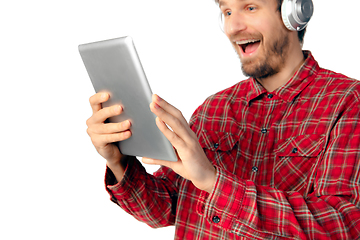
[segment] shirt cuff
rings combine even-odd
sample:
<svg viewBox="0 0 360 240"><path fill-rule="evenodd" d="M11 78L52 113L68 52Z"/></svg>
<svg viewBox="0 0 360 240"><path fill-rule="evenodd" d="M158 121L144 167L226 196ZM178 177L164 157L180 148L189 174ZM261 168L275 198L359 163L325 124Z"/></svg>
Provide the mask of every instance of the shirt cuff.
<svg viewBox="0 0 360 240"><path fill-rule="evenodd" d="M210 194L204 191L201 193L197 208L198 213L202 215L212 224L214 224L227 230L231 230L235 224L235 220L239 218L240 213L246 187L245 181L239 179L233 174L223 169L217 167L217 172L215 184L213 191Z"/></svg>
<svg viewBox="0 0 360 240"><path fill-rule="evenodd" d="M141 164L136 158L137 157L128 157L132 159L128 159L128 163L125 169L124 175L121 181L119 182L118 183L116 179L110 168L106 167L105 180L105 186L107 191L111 197L112 202L117 202L117 199L120 199L130 191L130 190L135 188L137 182L136 179L136 175L137 175L142 171L146 171ZM134 173L136 172L137 174Z"/></svg>

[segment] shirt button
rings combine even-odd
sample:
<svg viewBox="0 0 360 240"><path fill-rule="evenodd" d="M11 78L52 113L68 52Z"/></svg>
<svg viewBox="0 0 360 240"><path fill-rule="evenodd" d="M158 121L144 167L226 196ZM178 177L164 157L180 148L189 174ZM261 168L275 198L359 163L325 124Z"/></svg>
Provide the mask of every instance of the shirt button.
<svg viewBox="0 0 360 240"><path fill-rule="evenodd" d="M254 166L253 168L252 166L252 170L254 173L258 172L258 167Z"/></svg>
<svg viewBox="0 0 360 240"><path fill-rule="evenodd" d="M268 94L268 96L266 96L270 99L273 98L273 94Z"/></svg>
<svg viewBox="0 0 360 240"><path fill-rule="evenodd" d="M219 147L219 143L215 143L214 146L215 150L216 149Z"/></svg>
<svg viewBox="0 0 360 240"><path fill-rule="evenodd" d="M292 151L292 153L297 153L298 151L297 147L296 149L295 147Z"/></svg>
<svg viewBox="0 0 360 240"><path fill-rule="evenodd" d="M265 134L266 132L267 134L267 129L265 128L264 128L260 131Z"/></svg>
<svg viewBox="0 0 360 240"><path fill-rule="evenodd" d="M214 216L212 219L213 222L217 224L218 223L220 222L220 218L218 216Z"/></svg>

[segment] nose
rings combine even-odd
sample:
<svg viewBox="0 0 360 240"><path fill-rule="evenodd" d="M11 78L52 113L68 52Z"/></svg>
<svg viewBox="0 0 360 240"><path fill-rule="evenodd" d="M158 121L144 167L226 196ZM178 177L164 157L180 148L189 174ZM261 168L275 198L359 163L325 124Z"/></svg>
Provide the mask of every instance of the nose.
<svg viewBox="0 0 360 240"><path fill-rule="evenodd" d="M245 17L240 13L233 12L231 15L224 18L224 31L226 35L230 36L235 35L240 32L246 30L247 26L246 24Z"/></svg>

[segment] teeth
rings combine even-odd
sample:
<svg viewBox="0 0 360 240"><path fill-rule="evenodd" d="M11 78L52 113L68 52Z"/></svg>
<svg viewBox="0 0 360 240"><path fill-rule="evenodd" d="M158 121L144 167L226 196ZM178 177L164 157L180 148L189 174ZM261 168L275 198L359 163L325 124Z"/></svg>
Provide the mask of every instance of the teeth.
<svg viewBox="0 0 360 240"><path fill-rule="evenodd" d="M240 45L252 43L260 41L261 40L249 39L251 40L247 40L235 41L236 44Z"/></svg>

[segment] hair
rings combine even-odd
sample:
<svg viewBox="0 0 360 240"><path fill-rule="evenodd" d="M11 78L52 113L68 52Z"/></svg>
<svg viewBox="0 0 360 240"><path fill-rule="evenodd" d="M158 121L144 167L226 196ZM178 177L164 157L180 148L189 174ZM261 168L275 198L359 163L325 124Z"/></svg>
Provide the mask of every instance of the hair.
<svg viewBox="0 0 360 240"><path fill-rule="evenodd" d="M306 26L302 31L298 31L298 38L301 45L302 45L304 41L304 37L306 32ZM281 17L281 8L283 0L276 0L278 4L277 11L279 11ZM215 3L219 4L219 0L215 0Z"/></svg>

